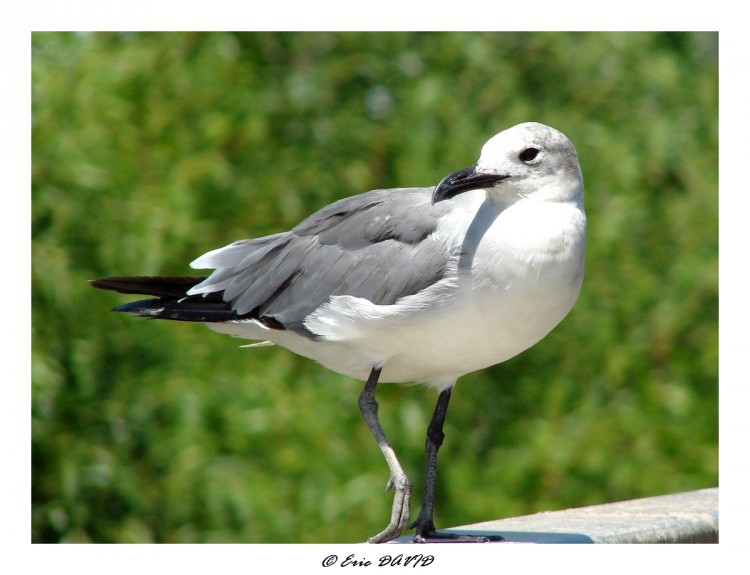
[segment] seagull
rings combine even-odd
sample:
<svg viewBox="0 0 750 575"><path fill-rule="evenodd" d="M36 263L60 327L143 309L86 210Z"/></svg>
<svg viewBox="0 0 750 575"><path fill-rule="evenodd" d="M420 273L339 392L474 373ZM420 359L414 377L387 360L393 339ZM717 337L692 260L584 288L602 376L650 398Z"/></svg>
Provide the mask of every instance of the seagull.
<svg viewBox="0 0 750 575"><path fill-rule="evenodd" d="M447 175L435 187L378 189L337 201L313 214L291 230L255 239L241 240L202 255L190 264L192 268L214 270L206 277L174 277L156 276L112 277L90 281L94 287L151 297L115 307L114 311L132 312L141 317L205 323L215 331L256 342L247 347L279 345L335 371L366 382L357 404L389 467L388 491L395 491L390 520L386 528L368 540L376 544L398 538L409 522L412 485L380 423L375 392L380 383L418 383L433 388L439 396L426 435L426 475L420 513L407 529L415 529L414 542L487 542L493 538L437 531L433 523L437 454L444 438L443 426L452 390L460 376L506 361L539 342L568 314L579 294L583 279L586 223L583 201L583 178L574 146L564 134L546 125L528 121L501 132L485 143L476 164Z"/></svg>

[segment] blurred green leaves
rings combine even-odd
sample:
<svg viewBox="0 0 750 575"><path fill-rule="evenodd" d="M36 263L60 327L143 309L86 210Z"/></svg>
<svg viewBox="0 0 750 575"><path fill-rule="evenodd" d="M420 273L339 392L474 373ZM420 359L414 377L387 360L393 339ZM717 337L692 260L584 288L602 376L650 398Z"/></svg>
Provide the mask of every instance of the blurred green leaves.
<svg viewBox="0 0 750 575"><path fill-rule="evenodd" d="M718 476L718 59L715 33L418 33L88 34L37 33L32 38L33 171L32 204L33 307L32 506L34 541L291 542L361 541L382 528L392 500L383 492L388 473L355 405L361 385L278 348L238 349L236 341L199 326L141 321L107 312L125 297L92 290L85 280L108 275L190 273L187 263L202 253L232 241L281 231L333 200L378 187L427 186L476 160L480 147L491 135L521 121L542 121L564 131L577 146L586 183L589 238L584 292L569 318L539 345L507 363L461 379L454 395L441 456L436 519L441 527L551 509L714 486ZM436 397L426 389L386 386L379 390L383 424L420 492L425 427Z"/></svg>

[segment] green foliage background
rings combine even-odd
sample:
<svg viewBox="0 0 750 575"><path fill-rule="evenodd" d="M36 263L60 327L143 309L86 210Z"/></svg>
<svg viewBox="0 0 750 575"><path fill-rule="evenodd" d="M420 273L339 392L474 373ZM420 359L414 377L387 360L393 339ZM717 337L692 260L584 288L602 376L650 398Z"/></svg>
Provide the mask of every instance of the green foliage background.
<svg viewBox="0 0 750 575"><path fill-rule="evenodd" d="M36 33L32 36L33 172L33 429L33 542L357 542L385 527L392 499L384 491L388 471L356 408L361 384L278 348L238 349L239 342L198 325L144 321L107 311L128 297L92 290L85 280L109 275L190 274L187 261L233 240L281 231L335 199L379 187L433 186L443 175L474 162L488 137L523 120L555 125L575 142L586 181L589 239L584 290L571 315L544 342L505 364L461 378L454 394L440 458L436 522L441 526L714 486L718 480L718 66L716 33L250 33L86 34ZM413 514L420 496L424 435L436 394L420 387L383 386L379 391L383 424L416 485Z"/></svg>

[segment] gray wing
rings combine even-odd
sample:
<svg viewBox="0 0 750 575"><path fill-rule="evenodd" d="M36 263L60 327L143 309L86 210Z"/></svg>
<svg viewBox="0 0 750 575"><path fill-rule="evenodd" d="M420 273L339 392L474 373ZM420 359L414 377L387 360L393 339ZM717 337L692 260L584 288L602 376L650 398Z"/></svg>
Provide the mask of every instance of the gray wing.
<svg viewBox="0 0 750 575"><path fill-rule="evenodd" d="M223 298L238 316L261 318L266 325L298 331L310 336L303 324L306 317L332 296L347 295L366 299L378 305L392 304L405 296L415 294L443 278L450 255L445 245L431 236L440 217L449 210L448 202L431 205L432 188L407 188L373 191L338 201L318 211L288 232L251 240L243 240L202 256L190 265L197 268L215 268L214 273L191 290L190 294L223 292Z"/></svg>

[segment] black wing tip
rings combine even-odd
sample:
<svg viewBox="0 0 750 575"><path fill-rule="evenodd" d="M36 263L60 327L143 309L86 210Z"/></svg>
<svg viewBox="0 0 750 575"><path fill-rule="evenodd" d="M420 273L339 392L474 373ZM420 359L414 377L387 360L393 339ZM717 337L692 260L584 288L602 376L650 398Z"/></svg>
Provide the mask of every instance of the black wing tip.
<svg viewBox="0 0 750 575"><path fill-rule="evenodd" d="M160 319L204 323L221 323L242 320L257 320L267 328L275 330L285 330L289 327L273 315L262 314L258 308L244 314L237 314L231 303L223 300L223 292L187 296L187 290L203 281L204 277L129 276L115 276L87 281L93 287L128 294L157 296L152 298L133 301L115 306L111 311L131 313L138 317L149 319Z"/></svg>
<svg viewBox="0 0 750 575"><path fill-rule="evenodd" d="M231 304L225 302L217 295L213 297L205 297L200 295L179 298L167 297L144 299L129 302L113 307L111 311L131 313L138 317L153 319L180 321L196 323L220 323L244 319L249 316L240 316L231 308Z"/></svg>
<svg viewBox="0 0 750 575"><path fill-rule="evenodd" d="M99 279L92 279L86 281L93 287L101 289L109 289L106 284L106 281L111 278L103 278Z"/></svg>
<svg viewBox="0 0 750 575"><path fill-rule="evenodd" d="M141 300L130 302L113 307L110 311L119 312L129 312L141 317L145 317L150 318L157 317L159 312L163 309L164 305L161 299L149 299L147 300Z"/></svg>
<svg viewBox="0 0 750 575"><path fill-rule="evenodd" d="M148 295L160 297L183 297L187 295L187 291L205 279L206 276L195 277L191 276L114 276L87 281L92 287L127 294L133 294Z"/></svg>

